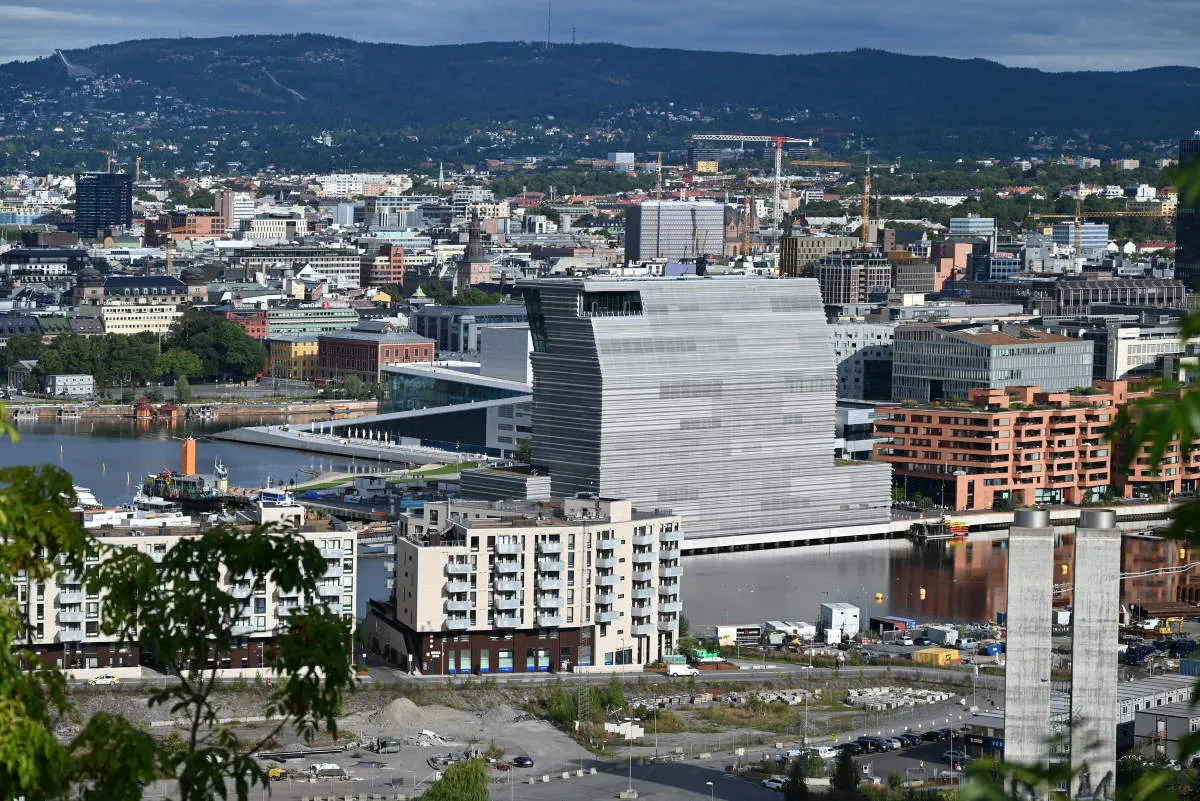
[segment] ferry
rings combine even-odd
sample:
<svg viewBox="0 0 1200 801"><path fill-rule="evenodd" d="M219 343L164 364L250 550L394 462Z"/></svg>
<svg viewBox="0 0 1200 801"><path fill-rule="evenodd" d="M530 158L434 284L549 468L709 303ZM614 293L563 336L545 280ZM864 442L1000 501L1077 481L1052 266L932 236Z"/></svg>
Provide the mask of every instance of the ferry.
<svg viewBox="0 0 1200 801"><path fill-rule="evenodd" d="M183 513L181 505L159 498L138 493L131 504L115 509L99 509L85 510L83 525L87 529L109 528L146 530L160 528L191 527L196 524L192 516Z"/></svg>
<svg viewBox="0 0 1200 801"><path fill-rule="evenodd" d="M103 507L90 488L74 485L72 487L76 500L76 508L81 508L85 510L92 509L98 509Z"/></svg>
<svg viewBox="0 0 1200 801"><path fill-rule="evenodd" d="M141 488L144 495L178 503L185 510L203 512L221 511L225 506L242 501L239 497L229 491L228 469L217 459L212 473L184 474L169 470L147 476Z"/></svg>

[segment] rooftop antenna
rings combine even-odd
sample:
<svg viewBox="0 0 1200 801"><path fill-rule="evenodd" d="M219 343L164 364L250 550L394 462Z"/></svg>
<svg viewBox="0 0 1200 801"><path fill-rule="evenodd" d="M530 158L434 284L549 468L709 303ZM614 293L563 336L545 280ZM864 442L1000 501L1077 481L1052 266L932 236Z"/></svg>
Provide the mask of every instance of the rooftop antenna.
<svg viewBox="0 0 1200 801"><path fill-rule="evenodd" d="M544 47L547 52L550 48L551 27L552 13L552 0L548 0L547 5L547 27L546 32L545 43Z"/></svg>
<svg viewBox="0 0 1200 801"><path fill-rule="evenodd" d="M576 33L576 29L573 25L572 30L572 45L576 45L577 44Z"/></svg>

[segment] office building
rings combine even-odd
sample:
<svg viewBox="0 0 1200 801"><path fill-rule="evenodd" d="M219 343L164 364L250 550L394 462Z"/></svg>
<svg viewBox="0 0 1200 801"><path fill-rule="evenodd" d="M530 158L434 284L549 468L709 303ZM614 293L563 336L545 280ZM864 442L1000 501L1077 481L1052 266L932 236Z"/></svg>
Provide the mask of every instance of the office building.
<svg viewBox="0 0 1200 801"><path fill-rule="evenodd" d="M266 309L267 329L267 337L328 333L356 327L361 319L358 312L347 304L323 302Z"/></svg>
<svg viewBox="0 0 1200 801"><path fill-rule="evenodd" d="M812 264L812 273L819 283L821 296L825 305L837 305L867 303L873 298L885 297L891 289L893 279L892 266L882 254L872 251L843 251L829 254Z"/></svg>
<svg viewBox="0 0 1200 801"><path fill-rule="evenodd" d="M836 235L812 235L810 236L785 236L780 238L779 270L781 275L787 277L811 277L811 265L832 253L852 250L859 246L859 237Z"/></svg>
<svg viewBox="0 0 1200 801"><path fill-rule="evenodd" d="M1093 343L1019 326L993 323L956 325L903 325L895 330L893 347L892 400L924 403L966 398L970 389L1036 385L1047 391L1060 391L1091 384L1092 377Z"/></svg>
<svg viewBox="0 0 1200 801"><path fill-rule="evenodd" d="M318 334L300 334L298 335L279 335L268 337L263 342L267 349L267 358L266 375L271 378L284 378L293 380L310 381L319 378L318 362L319 339Z"/></svg>
<svg viewBox="0 0 1200 801"><path fill-rule="evenodd" d="M1052 285L1054 302L1053 312L1060 315L1090 314L1092 305L1117 304L1121 305L1184 309L1187 305L1187 288L1182 281L1165 279L1115 279L1111 280L1059 280Z"/></svg>
<svg viewBox="0 0 1200 801"><path fill-rule="evenodd" d="M252 280L260 273L267 277L283 278L292 276L306 268L326 278L333 284L343 287L358 287L362 270L362 257L355 249L312 246L277 245L243 249L232 261L233 265L241 269L246 280Z"/></svg>
<svg viewBox="0 0 1200 801"><path fill-rule="evenodd" d="M251 193L225 189L213 191L215 209L221 220L222 230L226 232L239 230L242 222L252 219L255 214L255 206L254 197Z"/></svg>
<svg viewBox="0 0 1200 801"><path fill-rule="evenodd" d="M834 355L837 373L837 398L842 399L859 399L885 401L891 398L892 364L893 356L892 347L895 325L886 323L833 322L829 324L827 330Z"/></svg>
<svg viewBox="0 0 1200 801"><path fill-rule="evenodd" d="M1024 268L1024 263L1021 257L1008 253L992 253L988 254L971 254L968 258L967 276L970 281L1004 281L1022 272Z"/></svg>
<svg viewBox="0 0 1200 801"><path fill-rule="evenodd" d="M655 200L631 206L626 211L625 238L625 253L627 261L632 262L654 259L683 260L692 259L705 254L718 254L723 252L725 235L724 230L724 205L709 201L659 201Z"/></svg>
<svg viewBox="0 0 1200 801"><path fill-rule="evenodd" d="M556 497L584 492L627 498L641 507L670 509L684 518L689 548L720 547L733 542L775 542L821 536L816 530L884 521L888 515L889 475L885 466L870 464L836 468L832 457L836 374L816 281L808 279L546 279L524 284L533 344L533 463L549 469Z"/></svg>
<svg viewBox="0 0 1200 801"><path fill-rule="evenodd" d="M1109 227L1107 223L1083 222L1077 227L1074 222L1055 223L1052 228L1052 240L1056 246L1074 248L1078 240L1080 252L1075 255L1080 256L1106 250L1110 240Z"/></svg>
<svg viewBox="0 0 1200 801"><path fill-rule="evenodd" d="M130 226L132 222L132 175L105 172L101 173L84 173L76 176L75 215L74 230L84 242L93 241L107 229Z"/></svg>
<svg viewBox="0 0 1200 801"><path fill-rule="evenodd" d="M1093 380L1114 380L1129 377L1152 377L1161 376L1170 358L1184 353L1184 348L1179 339L1180 329L1177 321L1166 323L1148 320L1156 315L1098 315L1070 318L1046 318L1037 323L1038 327L1053 333L1093 342Z"/></svg>
<svg viewBox="0 0 1200 801"><path fill-rule="evenodd" d="M402 287L406 268L404 247L398 244L383 244L375 251L362 256L359 284L363 288L377 288L389 285Z"/></svg>
<svg viewBox="0 0 1200 801"><path fill-rule="evenodd" d="M1176 211L1176 253L1175 276L1189 288L1194 290L1200 287L1200 197L1188 198L1186 192L1180 194ZM1200 156L1200 130L1190 138L1181 139L1179 147L1179 165L1181 170L1193 169Z"/></svg>
<svg viewBox="0 0 1200 801"><path fill-rule="evenodd" d="M439 351L458 353L478 353L480 348L480 338L485 328L507 325L525 325L527 321L526 306L522 303L502 303L482 306L452 306L426 305L411 314L410 326L414 332L434 340Z"/></svg>
<svg viewBox="0 0 1200 801"><path fill-rule="evenodd" d="M930 263L911 256L907 253L897 252L888 255L887 259L891 267L891 292L904 295L919 295L932 294L937 291L937 280L936 267Z"/></svg>
<svg viewBox="0 0 1200 801"><path fill-rule="evenodd" d="M982 238L988 240L988 252L994 252L998 236L998 229L995 218L983 217L975 215L969 215L966 217L950 218L948 233L949 237Z"/></svg>
<svg viewBox="0 0 1200 801"><path fill-rule="evenodd" d="M907 497L922 495L954 510L981 510L1047 503L1082 504L1097 501L1109 491L1120 492L1122 482L1114 478L1114 450L1106 435L1121 406L1145 393L1131 391L1127 381L1099 382L1085 393L1045 392L1036 387L969 390L967 402L877 408L875 459L892 464L894 485Z"/></svg>
<svg viewBox="0 0 1200 801"><path fill-rule="evenodd" d="M590 496L539 502L442 501L426 503L422 509L403 515L397 527L395 591L390 605L372 601L364 628L369 647L395 664L427 674L480 674L565 671L588 672L649 664L675 652L681 611L680 518L665 511L642 512L626 501Z"/></svg>
<svg viewBox="0 0 1200 801"><path fill-rule="evenodd" d="M94 377L90 375L80 374L58 374L56 375L46 375L43 379L43 392L48 395L55 396L89 397L95 393Z"/></svg>

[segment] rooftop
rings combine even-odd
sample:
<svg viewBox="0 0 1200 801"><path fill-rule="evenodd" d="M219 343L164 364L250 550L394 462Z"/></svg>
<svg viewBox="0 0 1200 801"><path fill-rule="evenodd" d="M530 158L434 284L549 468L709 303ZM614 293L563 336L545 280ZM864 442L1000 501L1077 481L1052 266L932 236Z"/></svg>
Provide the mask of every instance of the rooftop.
<svg viewBox="0 0 1200 801"><path fill-rule="evenodd" d="M408 331L403 332L383 333L347 329L318 335L323 340L349 340L367 342L374 342L382 344L434 344L434 340L426 338Z"/></svg>

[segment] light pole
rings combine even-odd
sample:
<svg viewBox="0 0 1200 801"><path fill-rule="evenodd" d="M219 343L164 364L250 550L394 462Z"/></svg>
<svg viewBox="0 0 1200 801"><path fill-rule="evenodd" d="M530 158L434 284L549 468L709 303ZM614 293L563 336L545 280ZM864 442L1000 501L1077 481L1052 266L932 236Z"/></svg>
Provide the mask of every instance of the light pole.
<svg viewBox="0 0 1200 801"><path fill-rule="evenodd" d="M715 789L714 782L710 781L706 781L705 784L709 787L710 791L710 801L715 798Z"/></svg>

